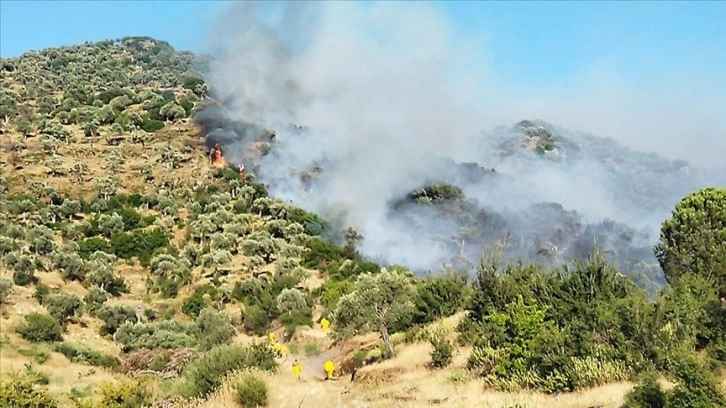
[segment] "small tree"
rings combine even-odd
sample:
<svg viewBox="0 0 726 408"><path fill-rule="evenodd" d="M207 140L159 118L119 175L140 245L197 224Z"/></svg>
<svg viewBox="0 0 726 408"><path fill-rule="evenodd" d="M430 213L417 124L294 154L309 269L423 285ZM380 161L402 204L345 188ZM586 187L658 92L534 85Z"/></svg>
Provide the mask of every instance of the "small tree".
<svg viewBox="0 0 726 408"><path fill-rule="evenodd" d="M223 311L217 311L211 308L205 308L200 313L195 320L195 330L199 343L200 350L205 351L210 349L215 346L228 343L235 333L231 318Z"/></svg>
<svg viewBox="0 0 726 408"><path fill-rule="evenodd" d="M410 318L414 308L412 300L416 292L412 277L409 273L395 269L390 271L383 268L379 274L366 273L361 275L355 285L353 292L344 296L340 299L332 317L344 336L377 328L381 335L386 349L386 357L392 357L394 353L388 330L389 326L403 320Z"/></svg>
<svg viewBox="0 0 726 408"><path fill-rule="evenodd" d="M43 304L47 309L49 314L57 320L59 324L64 325L67 319L73 316L81 310L82 303L80 298L77 295L62 293L51 293L43 298Z"/></svg>
<svg viewBox="0 0 726 408"><path fill-rule="evenodd" d="M451 364L453 356L453 346L450 340L446 338L445 334L443 330L438 330L430 336L429 341L432 345L431 358L432 358L431 365L437 368L443 368Z"/></svg>
<svg viewBox="0 0 726 408"><path fill-rule="evenodd" d="M293 288L283 289L281 293L277 297L277 307L280 313L288 313L293 311L299 309L303 308L307 306L305 298L303 294L297 289Z"/></svg>

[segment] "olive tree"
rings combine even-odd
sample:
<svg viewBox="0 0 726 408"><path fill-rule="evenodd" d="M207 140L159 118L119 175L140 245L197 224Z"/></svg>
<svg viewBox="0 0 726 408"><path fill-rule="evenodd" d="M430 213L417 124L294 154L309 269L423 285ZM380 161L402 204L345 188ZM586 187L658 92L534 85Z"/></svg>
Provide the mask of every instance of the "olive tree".
<svg viewBox="0 0 726 408"><path fill-rule="evenodd" d="M44 226L37 226L32 228L28 232L28 239L30 242L31 249L37 254L48 254L55 249L56 245L54 241L53 231L49 228Z"/></svg>
<svg viewBox="0 0 726 408"><path fill-rule="evenodd" d="M287 313L306 307L307 305L304 294L299 290L295 288L289 288L287 289L283 289L281 293L277 296L276 301L278 310L283 314Z"/></svg>
<svg viewBox="0 0 726 408"><path fill-rule="evenodd" d="M180 286L188 283L190 276L191 262L184 258L177 258L168 254L159 254L151 259L149 268L151 275L148 284L151 289L159 289L164 296L171 297L175 296Z"/></svg>
<svg viewBox="0 0 726 408"><path fill-rule="evenodd" d="M119 295L127 290L124 280L114 274L114 264L116 260L115 255L110 254L100 251L96 251L91 255L88 264L88 273L84 282L88 286L96 286L115 296Z"/></svg>
<svg viewBox="0 0 726 408"><path fill-rule="evenodd" d="M57 251L53 255L52 259L54 267L61 271L61 276L64 280L77 281L81 282L85 279L86 273L86 266L83 260L78 253L79 247L75 242L70 242L64 245Z"/></svg>
<svg viewBox="0 0 726 408"><path fill-rule="evenodd" d="M101 233L105 236L109 237L116 233L124 231L124 225L123 218L117 213L115 212L111 214L101 214L98 219L98 228Z"/></svg>
<svg viewBox="0 0 726 408"><path fill-rule="evenodd" d="M102 177L94 180L94 188L104 200L108 200L110 196L114 195L118 188L118 184L113 178L109 177Z"/></svg>
<svg viewBox="0 0 726 408"><path fill-rule="evenodd" d="M359 276L352 292L341 297L332 315L334 321L340 334L346 337L355 334L377 329L380 333L386 349L386 357L393 357L394 351L388 331L389 326L399 321L407 319L413 312L415 307L412 301L416 293L412 275L405 270L395 269L389 270L382 268L380 274L366 273Z"/></svg>
<svg viewBox="0 0 726 408"><path fill-rule="evenodd" d="M61 292L49 294L43 298L43 306L45 306L49 314L52 316L63 326L67 320L82 311L82 307L83 303L79 297L75 295Z"/></svg>

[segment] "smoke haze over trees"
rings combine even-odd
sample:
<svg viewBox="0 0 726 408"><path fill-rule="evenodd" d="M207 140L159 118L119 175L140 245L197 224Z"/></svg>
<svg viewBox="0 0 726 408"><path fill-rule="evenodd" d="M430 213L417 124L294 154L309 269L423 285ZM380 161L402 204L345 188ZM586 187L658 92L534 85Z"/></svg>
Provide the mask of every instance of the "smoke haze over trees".
<svg viewBox="0 0 726 408"><path fill-rule="evenodd" d="M718 126L706 123L718 110L681 111L687 120L666 116L682 102L674 103L661 110L643 108L635 115L624 112L624 106L649 101L630 97L643 91L615 94L592 103L563 94L552 94L547 104L539 96L509 93L477 56L473 43L455 38L450 21L434 8L424 5L326 3L322 5L294 2L279 5L237 4L229 8L218 26L206 75L213 96L222 104L203 110L197 117L209 138L223 143L227 160L247 162L246 146L266 129L274 129L277 137L270 151L251 167L273 194L322 215L342 227L353 227L364 236L358 245L361 252L379 261L404 264L416 270L440 269L442 264L458 267L475 264L487 246L503 243L505 255L561 264L590 253L597 244L621 270L657 284L665 282L652 251L660 224L681 196L705 185L726 185L724 170L695 167L716 162L693 163L632 150L614 140L556 127L572 125L593 132L629 132L618 136L639 145L637 138L653 140L652 150L674 151L675 139L698 133L707 135L693 142L707 157L705 140L718 141ZM675 125L655 143L654 134L670 128L673 120L700 126ZM604 86L607 75L601 81L591 86L594 91ZM658 127L645 125L659 117ZM621 123L640 122L629 128Z"/></svg>

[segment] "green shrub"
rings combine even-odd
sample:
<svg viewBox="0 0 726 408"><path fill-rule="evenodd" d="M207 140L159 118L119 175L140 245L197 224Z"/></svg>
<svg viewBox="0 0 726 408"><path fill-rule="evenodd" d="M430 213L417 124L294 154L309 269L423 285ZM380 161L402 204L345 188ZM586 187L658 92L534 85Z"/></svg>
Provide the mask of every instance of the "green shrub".
<svg viewBox="0 0 726 408"><path fill-rule="evenodd" d="M4 407L23 408L55 408L59 406L52 397L46 387L42 386L44 382L39 374L32 372L21 373L17 372L10 372L12 373L0 375L0 406Z"/></svg>
<svg viewBox="0 0 726 408"><path fill-rule="evenodd" d="M433 348L431 352L431 366L438 368L443 368L451 364L453 356L453 344L447 339L442 331L440 331L431 335L429 341Z"/></svg>
<svg viewBox="0 0 726 408"><path fill-rule="evenodd" d="M260 307L256 305L246 305L243 312L243 325L246 330L257 335L264 335L271 321L270 316Z"/></svg>
<svg viewBox="0 0 726 408"><path fill-rule="evenodd" d="M202 79L198 77L190 75L188 75L184 77L182 85L183 88L190 90L194 92L198 84L199 85L204 85L205 81Z"/></svg>
<svg viewBox="0 0 726 408"><path fill-rule="evenodd" d="M16 269L12 275L13 281L16 285L21 286L26 286L37 281L35 274L35 267L33 264L32 269L20 270Z"/></svg>
<svg viewBox="0 0 726 408"><path fill-rule="evenodd" d="M194 291L183 301L181 309L184 314L196 318L207 305L204 298L205 295L209 295L212 299L217 296L217 291L215 287L209 284L203 284L195 287Z"/></svg>
<svg viewBox="0 0 726 408"><path fill-rule="evenodd" d="M715 377L705 365L694 355L689 355L678 358L673 369L673 374L677 383L676 387L669 392L668 397L668 407L722 407L726 406L726 395L719 389L720 387Z"/></svg>
<svg viewBox="0 0 726 408"><path fill-rule="evenodd" d="M468 300L470 289L467 285L467 278L466 274L458 274L451 273L425 279L418 285L417 296L415 300L416 308L412 321L415 324L422 324L431 322L442 317L450 316L462 309Z"/></svg>
<svg viewBox="0 0 726 408"><path fill-rule="evenodd" d="M151 405L152 401L152 395L147 384L143 381L136 381L123 378L119 378L115 381L105 383L101 385L101 397L100 406L106 408L134 408Z"/></svg>
<svg viewBox="0 0 726 408"><path fill-rule="evenodd" d="M109 368L119 366L119 360L113 356L104 354L88 346L65 342L56 344L54 350L60 353L67 357L72 362L84 363L92 366L105 367Z"/></svg>
<svg viewBox="0 0 726 408"><path fill-rule="evenodd" d="M90 287L87 293L84 297L83 300L85 307L85 311L91 315L95 316L99 310L103 307L108 298L105 291L97 287Z"/></svg>
<svg viewBox="0 0 726 408"><path fill-rule="evenodd" d="M148 365L148 369L159 372L163 371L171 360L171 354L170 350L160 354L154 357Z"/></svg>
<svg viewBox="0 0 726 408"><path fill-rule="evenodd" d="M202 354L186 366L183 374L186 381L185 391L189 397L205 396L221 385L225 375L235 370L252 367L270 371L277 368L274 352L268 344L260 343L254 343L246 348L238 345L224 345L215 347Z"/></svg>
<svg viewBox="0 0 726 408"><path fill-rule="evenodd" d="M116 304L114 305L103 305L95 315L104 322L100 329L100 334L105 335L113 335L124 322L137 322L136 313L134 309L127 305Z"/></svg>
<svg viewBox="0 0 726 408"><path fill-rule="evenodd" d="M336 279L328 279L323 284L320 290L320 300L327 308L334 308L337 304L340 298L353 291L354 285L350 280L344 279L340 280Z"/></svg>
<svg viewBox="0 0 726 408"><path fill-rule="evenodd" d="M343 254L343 249L342 247L328 242L318 237L314 237L308 241L307 246L309 250L304 255L302 265L307 268L317 268L326 263L342 260Z"/></svg>
<svg viewBox="0 0 726 408"><path fill-rule="evenodd" d="M228 343L236 333L230 317L223 311L217 311L211 308L204 308L195 321L195 333L197 337L199 346L199 350L204 351L208 350L215 346Z"/></svg>
<svg viewBox="0 0 726 408"><path fill-rule="evenodd" d="M0 305L5 303L6 302L8 297L12 292L12 288L13 284L12 280L4 278L0 278Z"/></svg>
<svg viewBox="0 0 726 408"><path fill-rule="evenodd" d="M571 383L573 389L587 388L627 379L629 370L622 361L612 360L603 357L587 356L585 357L571 357L570 363L566 372L568 379Z"/></svg>
<svg viewBox="0 0 726 408"><path fill-rule="evenodd" d="M98 251L112 253L109 247L107 242L103 239L99 237L92 237L77 242L80 248L78 252L81 257L85 260L88 260L92 254Z"/></svg>
<svg viewBox="0 0 726 408"><path fill-rule="evenodd" d="M76 295L59 292L60 293L51 293L42 298L42 305L45 306L49 314L55 318L61 325L65 324L66 320L75 315L81 310L82 304L81 299Z"/></svg>
<svg viewBox="0 0 726 408"><path fill-rule="evenodd" d="M141 128L145 131L151 133L155 132L163 128L164 126L164 122L159 120L148 118L142 122Z"/></svg>
<svg viewBox="0 0 726 408"><path fill-rule="evenodd" d="M620 408L665 408L667 403L667 397L665 392L657 381L657 375L654 373L644 374L637 386L629 392L626 396L624 405Z"/></svg>
<svg viewBox="0 0 726 408"><path fill-rule="evenodd" d="M148 267L151 258L155 255L155 251L169 246L169 238L167 234L159 228L155 227L149 230L137 230L112 234L110 241L111 252L120 258L129 259L137 257L142 266Z"/></svg>
<svg viewBox="0 0 726 408"><path fill-rule="evenodd" d="M306 306L280 315L279 318L280 323L284 326L287 332L291 334L295 332L295 329L299 326L312 326L312 309L308 306Z"/></svg>
<svg viewBox="0 0 726 408"><path fill-rule="evenodd" d="M18 324L14 327L15 331L27 340L35 342L45 342L62 341L62 332L61 327L57 320L48 314L32 313L24 316L25 322Z"/></svg>
<svg viewBox="0 0 726 408"><path fill-rule="evenodd" d="M133 230L140 227L144 227L142 218L138 212L133 209L121 206L121 207L112 211L122 217L124 228L127 231Z"/></svg>
<svg viewBox="0 0 726 408"><path fill-rule="evenodd" d="M160 348L169 349L183 347L192 347L197 345L198 341L191 332L191 328L181 323L174 320L163 320L158 322L146 323L138 323L134 324L127 322L121 325L116 332L115 338L118 343L122 344L124 353L141 348L154 349Z"/></svg>
<svg viewBox="0 0 726 408"><path fill-rule="evenodd" d="M255 408L260 406L264 406L267 402L267 388L265 382L261 379L255 376L249 374L244 376L237 382L235 387L237 400L242 407L247 408Z"/></svg>

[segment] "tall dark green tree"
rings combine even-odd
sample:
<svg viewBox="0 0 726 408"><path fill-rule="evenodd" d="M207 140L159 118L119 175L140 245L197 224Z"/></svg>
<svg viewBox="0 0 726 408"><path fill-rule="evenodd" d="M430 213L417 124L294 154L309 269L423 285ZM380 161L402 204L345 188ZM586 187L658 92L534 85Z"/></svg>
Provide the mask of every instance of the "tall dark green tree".
<svg viewBox="0 0 726 408"><path fill-rule="evenodd" d="M684 197L676 206L670 218L666 219L661 226L660 242L655 246L655 254L661 265L670 284L678 277L689 272L706 277L715 284L720 297L726 297L726 188L705 187Z"/></svg>

